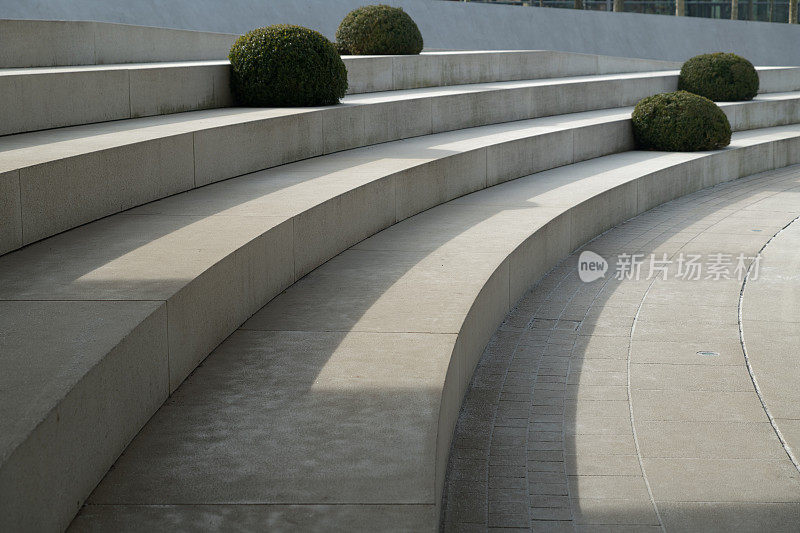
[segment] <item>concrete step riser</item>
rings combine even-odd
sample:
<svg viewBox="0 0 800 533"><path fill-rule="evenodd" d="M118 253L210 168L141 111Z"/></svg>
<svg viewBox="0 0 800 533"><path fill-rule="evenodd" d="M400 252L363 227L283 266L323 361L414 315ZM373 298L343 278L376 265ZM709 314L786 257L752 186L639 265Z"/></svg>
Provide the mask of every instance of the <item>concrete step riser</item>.
<svg viewBox="0 0 800 533"><path fill-rule="evenodd" d="M0 111L0 135L6 135L69 126L230 106L235 105L229 89L230 68L227 64L207 65L134 68L108 70L64 71L47 71L35 74L18 71L14 74L0 72L0 93L6 101L16 102L15 106L4 106Z"/></svg>
<svg viewBox="0 0 800 533"><path fill-rule="evenodd" d="M126 209L210 183L291 162L332 152L400 139L475 126L588 110L631 105L646 95L675 89L676 78L673 74L632 80L614 80L501 90L352 106L340 106L279 117L204 129L191 133L172 135L19 168L0 174L0 205L5 205L13 221L0 236L0 253L4 253L82 224ZM758 121L758 127L767 125L759 116L759 102L735 126L739 129L748 129L748 121ZM769 103L777 109L788 109L781 116L790 123L795 122L796 109L788 104Z"/></svg>
<svg viewBox="0 0 800 533"><path fill-rule="evenodd" d="M4 135L100 122L231 106L234 102L229 85L230 72L227 63L206 62L192 65L157 65L107 68L18 70L0 73L0 94L18 104L0 109L0 135ZM662 70L680 67L675 63L542 51L457 54L435 54L419 56L345 57L350 87L348 94L479 83ZM780 69L761 72L761 93L800 90L800 69Z"/></svg>
<svg viewBox="0 0 800 533"><path fill-rule="evenodd" d="M226 60L193 64L158 64L144 65L0 71L0 95L18 104L0 109L0 135L5 135L68 126L229 106L235 104L229 87L230 68ZM545 51L436 53L417 56L376 56L343 58L348 70L349 94L492 82L675 69L678 63Z"/></svg>
<svg viewBox="0 0 800 533"><path fill-rule="evenodd" d="M787 139L768 141L761 144L719 152L644 175L623 185L608 190L567 210L521 243L495 270L476 297L475 302L466 316L450 358L450 363L443 387L439 412L436 452L436 495L440 497L442 493L452 438L462 401L475 368L490 338L518 299L563 258L596 236L626 220L664 203L704 188L758 173L800 163L800 136ZM438 528L438 523L431 523L431 532ZM439 498L436 502L437 511L441 502Z"/></svg>

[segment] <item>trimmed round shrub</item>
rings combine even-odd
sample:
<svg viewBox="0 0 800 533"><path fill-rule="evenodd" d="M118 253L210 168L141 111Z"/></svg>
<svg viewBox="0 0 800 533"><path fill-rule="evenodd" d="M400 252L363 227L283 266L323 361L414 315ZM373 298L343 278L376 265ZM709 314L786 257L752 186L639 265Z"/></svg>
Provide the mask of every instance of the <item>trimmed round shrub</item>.
<svg viewBox="0 0 800 533"><path fill-rule="evenodd" d="M240 104L250 106L311 106L336 104L344 95L348 86L346 68L334 45L320 33L303 27L291 25L275 25L253 30L236 40L229 54L231 66L231 85L233 93Z"/></svg>
<svg viewBox="0 0 800 533"><path fill-rule="evenodd" d="M714 101L737 101L750 100L757 94L759 86L759 78L754 66L746 59L731 53L714 53L695 56L684 63L680 72L678 88L705 97Z"/></svg>
<svg viewBox="0 0 800 533"><path fill-rule="evenodd" d="M410 16L401 9L385 5L372 5L359 8L352 11L344 18L337 30L336 35L337 46L341 54L362 55L402 55L419 54L423 48L423 38L416 24Z"/></svg>
<svg viewBox="0 0 800 533"><path fill-rule="evenodd" d="M646 149L672 151L691 151L712 150L724 147L730 143L731 131L729 121L721 109L709 99L684 91L659 94L645 98L638 102L632 114L634 136L638 147Z"/></svg>

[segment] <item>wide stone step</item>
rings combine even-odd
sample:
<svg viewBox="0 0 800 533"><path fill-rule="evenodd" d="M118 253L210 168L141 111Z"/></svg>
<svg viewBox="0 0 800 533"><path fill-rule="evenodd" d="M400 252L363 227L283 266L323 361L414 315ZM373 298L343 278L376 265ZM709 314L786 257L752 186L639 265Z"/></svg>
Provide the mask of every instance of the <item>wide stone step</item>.
<svg viewBox="0 0 800 533"><path fill-rule="evenodd" d="M597 155L595 146L570 130L558 139L559 123L572 119L585 120L585 134L630 143L627 113L620 115L616 125L603 124L603 112L594 112L601 117L599 131L592 113L531 121L529 133L503 131L504 125L442 134L333 155L221 183L90 224L0 258L0 299L7 308L5 330L18 333L3 340L8 365L15 369L13 381L3 386L10 427L4 430L0 487L6 523L51 528L64 526L107 467L153 411L205 355L267 301L329 257L393 223L449 199L516 176ZM793 138L796 126L753 132L753 137ZM503 153L546 154L554 159L510 159ZM43 351L28 344L29 337L54 348ZM57 343L35 324L50 324L48 331L60 337ZM776 141L778 156L787 158L787 146ZM681 155L647 154L665 162ZM80 333L95 326L105 333L95 336ZM739 155L725 159L729 168L740 163ZM749 156L740 160L751 167L761 160ZM497 141L498 151L489 151L485 140ZM38 395L36 402L25 396L24 391ZM739 154L743 150L726 150L720 154ZM75 322L61 322L59 316L69 316ZM49 431L59 433L59 439L47 437ZM110 385L114 394L99 392ZM40 513L45 503L52 513ZM93 316L97 326L86 324ZM419 168L420 158L429 162ZM664 184L666 193L675 187Z"/></svg>
<svg viewBox="0 0 800 533"><path fill-rule="evenodd" d="M226 53L218 60L29 68L0 69L0 95L16 104L0 108L0 135L5 135L61 127L230 106L234 103L230 88L230 68ZM548 51L522 51L478 52L431 52L413 56L347 56L343 58L348 71L349 94L477 83L662 70L678 68L679 63Z"/></svg>
<svg viewBox="0 0 800 533"><path fill-rule="evenodd" d="M216 346L265 303L307 273L346 248L400 220L467 193L520 176L632 148L628 109L612 109L504 123L429 135L326 155L194 190L86 225L0 258L0 305L6 306L4 331L14 332L1 340L9 381L0 388L7 395L0 453L0 501L9 502L7 523L24 528L63 528L91 489L145 421L194 368ZM782 109L797 97L793 93L768 95L766 99L724 106L735 125L799 119ZM430 99L456 97L445 109L459 109L465 94L482 93L472 85L466 89L424 89L399 93L401 103L425 95ZM348 113L386 102L387 93L363 96L362 104L327 109ZM100 166L114 145L104 134L90 138ZM161 135L173 135L182 122L160 123ZM583 83L618 84L620 78L593 77ZM541 82L514 82L524 89L550 86ZM74 155L63 160L69 176L75 172ZM54 154L63 157L65 148L52 136ZM562 92L575 80L557 80ZM59 332L60 342L38 331ZM146 138L154 131L144 128L134 133ZM286 110L244 110L251 113L274 113ZM81 127L88 140L92 129L108 126ZM55 135L80 128L28 135ZM33 145L21 154L36 158ZM645 90L650 88L647 75L642 75ZM763 107L763 113L742 110ZM467 113L462 120L478 120ZM650 74L662 84L661 74Z"/></svg>
<svg viewBox="0 0 800 533"><path fill-rule="evenodd" d="M10 215L0 230L0 254L77 226L144 203L232 177L323 154L427 134L543 116L632 105L642 97L676 88L676 73L652 72L489 83L354 95L344 98L344 105L323 108L217 109L80 126L0 137L0 203ZM759 72L766 90L783 90L800 85L800 69L767 68ZM794 122L792 107L776 119ZM755 102L736 105L760 105Z"/></svg>
<svg viewBox="0 0 800 533"><path fill-rule="evenodd" d="M200 188L74 229L0 258L0 299L6 307L4 331L19 332L2 340L2 353L11 354L3 363L15 369L0 390L7 391L0 473L0 499L16 509L6 522L22 529L64 528L86 496L141 426L200 360L265 303L328 258L398 220L467 192L525 174L632 147L627 109L539 119L437 134L319 157ZM51 338L37 334L41 347L28 343L28 335L47 324L62 337L55 350L45 349ZM606 139L600 146L585 140L594 137ZM47 431L59 431L59 439L47 437ZM40 513L45 501L53 513ZM26 398L24 391L38 395L36 399Z"/></svg>
<svg viewBox="0 0 800 533"><path fill-rule="evenodd" d="M89 499L89 504L72 525L75 531L107 530L120 517L143 528L194 523L199 515L225 529L255 523L270 523L279 528L298 523L334 529L352 524L347 517L358 516L362 531L391 519L396 529L436 531L450 440L464 390L487 341L514 303L528 287L576 247L618 223L669 200L724 181L799 162L800 126L795 125L736 133L729 149L704 153L625 152L565 166L487 188L435 207L377 233L310 273L264 307L224 342L180 387L139 434ZM306 507L318 506L310 517Z"/></svg>
<svg viewBox="0 0 800 533"><path fill-rule="evenodd" d="M462 404L449 461L442 531L484 530L497 526L555 530L730 531L793 531L800 520L800 477L784 444L796 436L797 396L792 385L800 376L797 321L800 297L797 220L800 213L800 164L705 188L629 219L581 247L544 276L514 306L485 348ZM587 280L586 255L608 263L606 275ZM756 320L747 320L748 311L766 311ZM758 285L766 291L747 294Z"/></svg>

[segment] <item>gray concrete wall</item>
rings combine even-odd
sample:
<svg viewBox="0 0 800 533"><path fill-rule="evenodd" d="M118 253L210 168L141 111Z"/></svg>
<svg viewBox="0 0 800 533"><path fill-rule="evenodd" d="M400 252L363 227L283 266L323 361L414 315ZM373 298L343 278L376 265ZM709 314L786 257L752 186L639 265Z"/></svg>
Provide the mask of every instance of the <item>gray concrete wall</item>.
<svg viewBox="0 0 800 533"><path fill-rule="evenodd" d="M427 48L452 49L539 49L582 52L617 56L672 60L683 60L698 53L723 50L740 53L758 65L800 65L800 26L742 21L731 21L651 15L579 11L563 9L488 5L437 0L380 0L385 3L401 6L413 16L420 26ZM16 19L89 20L229 33L242 33L254 27L278 23L294 23L318 29L332 39L338 23L349 10L365 4L379 2L370 0L36 0L0 0L0 18Z"/></svg>

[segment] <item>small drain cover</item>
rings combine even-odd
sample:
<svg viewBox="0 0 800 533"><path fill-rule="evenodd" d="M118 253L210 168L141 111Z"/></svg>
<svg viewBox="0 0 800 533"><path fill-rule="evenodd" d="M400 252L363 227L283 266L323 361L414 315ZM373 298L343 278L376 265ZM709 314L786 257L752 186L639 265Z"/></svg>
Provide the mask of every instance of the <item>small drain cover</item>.
<svg viewBox="0 0 800 533"><path fill-rule="evenodd" d="M702 351L696 351L697 355L707 357L714 357L719 356L719 352L700 350Z"/></svg>

